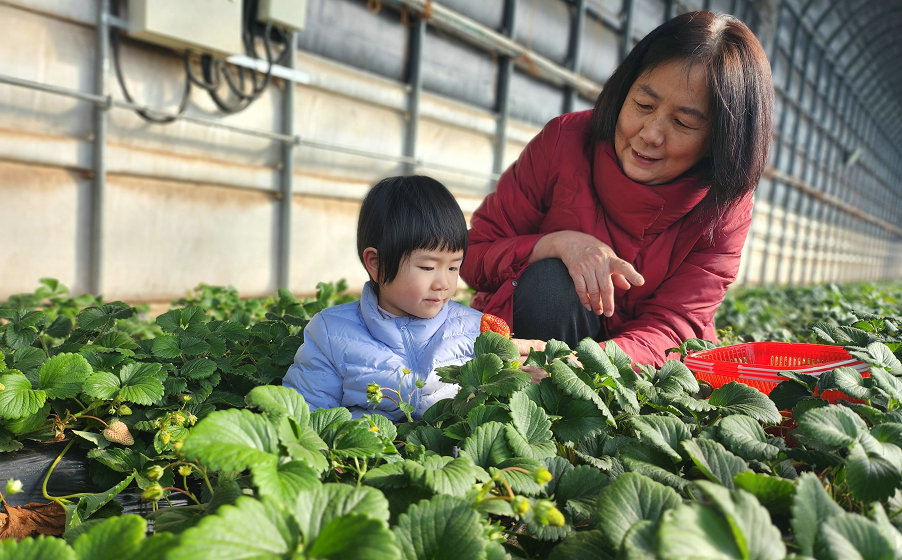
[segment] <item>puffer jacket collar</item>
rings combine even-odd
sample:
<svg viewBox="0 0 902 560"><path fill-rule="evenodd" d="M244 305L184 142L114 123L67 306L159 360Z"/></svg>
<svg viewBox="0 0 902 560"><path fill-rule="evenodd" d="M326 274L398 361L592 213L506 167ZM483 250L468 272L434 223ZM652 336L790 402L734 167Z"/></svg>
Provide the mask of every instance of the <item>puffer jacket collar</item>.
<svg viewBox="0 0 902 560"><path fill-rule="evenodd" d="M427 319L406 316L402 317L395 317L379 308L373 282L369 280L364 287L360 302L362 320L373 337L398 352L412 351L423 346L437 331L444 323L448 314L448 305L444 306L435 317ZM404 338L405 332L410 337L406 342Z"/></svg>
<svg viewBox="0 0 902 560"><path fill-rule="evenodd" d="M617 160L611 143L605 142L596 147L593 170L593 183L601 205L605 210L605 218L634 238L641 239L648 234L660 233L688 214L704 198L708 190L697 173L689 173L668 184L656 185L646 185L632 181L622 171Z"/></svg>

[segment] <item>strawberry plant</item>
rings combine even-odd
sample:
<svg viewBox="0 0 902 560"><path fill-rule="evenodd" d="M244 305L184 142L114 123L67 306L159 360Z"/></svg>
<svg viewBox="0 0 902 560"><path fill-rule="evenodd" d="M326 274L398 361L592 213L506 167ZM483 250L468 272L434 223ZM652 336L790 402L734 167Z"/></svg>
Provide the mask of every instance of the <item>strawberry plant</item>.
<svg viewBox="0 0 902 560"><path fill-rule="evenodd" d="M811 299L824 298L823 310L807 314L803 325L781 322L774 312L766 329L787 329L793 338L841 345L871 366L866 377L842 367L815 378L790 371L769 397L735 381L705 394L692 373L677 359L655 368L635 363L615 345L583 340L574 350L555 340L523 363L549 374L538 383L521 368L518 348L502 334L484 331L476 341L472 361L438 370L442 379L459 387L458 394L431 407L420 421L394 424L376 413L355 418L344 408L310 411L300 394L275 385L301 340L303 325L315 307L335 301L332 294L304 303L282 292L263 307L231 299L236 294L207 287L154 322L158 334L115 347L110 333L125 333L127 307L94 302L88 315L72 314L72 329L80 338L46 332L56 319L34 315L21 301L4 307L0 380L10 376L12 392L0 388L0 406L50 407L54 414L65 401L73 417L96 399L103 401L61 431L76 436L98 463L120 467L116 486L68 505L65 539L32 538L0 541L0 556L82 558L107 550L142 558L532 558L895 558L902 553L902 343L898 330L900 315L893 290L809 290ZM148 501L164 503L178 493L190 504L153 512L153 536L147 537L145 519L112 511L110 501L136 479ZM131 400L147 369L152 367L163 390L150 406ZM72 360L66 369L105 383L80 384L61 372L62 360ZM675 350L683 352L710 347L707 341L689 340ZM829 389L848 397L830 403L817 396ZM27 434L13 432L3 423L8 446ZM405 397L376 386L373 397ZM135 442L130 446L119 424L126 425ZM29 366L29 349L44 356ZM865 294L853 307L853 293Z"/></svg>

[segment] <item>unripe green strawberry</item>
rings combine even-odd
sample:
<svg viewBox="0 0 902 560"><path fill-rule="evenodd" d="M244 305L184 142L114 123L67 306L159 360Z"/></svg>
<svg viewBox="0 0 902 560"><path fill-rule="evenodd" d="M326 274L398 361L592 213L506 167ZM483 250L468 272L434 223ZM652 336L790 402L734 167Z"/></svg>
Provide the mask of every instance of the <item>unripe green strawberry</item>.
<svg viewBox="0 0 902 560"><path fill-rule="evenodd" d="M172 415L172 423L178 426L183 426L184 423L186 419L184 415L179 412L177 412Z"/></svg>
<svg viewBox="0 0 902 560"><path fill-rule="evenodd" d="M535 502L534 514L536 521L543 525L562 526L565 524L565 519L563 515L556 507L553 502L546 499L540 499Z"/></svg>
<svg viewBox="0 0 902 560"><path fill-rule="evenodd" d="M165 492L162 486L159 483L155 482L150 485L142 492L141 497L142 499L155 502L160 500L163 496Z"/></svg>
<svg viewBox="0 0 902 560"><path fill-rule="evenodd" d="M528 513L531 508L530 501L526 498L522 496L514 496L510 503L513 510L515 514L520 515L524 515Z"/></svg>
<svg viewBox="0 0 902 560"><path fill-rule="evenodd" d="M383 394L380 387L377 383L373 382L367 386L367 400L371 405L376 406L381 402L383 398Z"/></svg>
<svg viewBox="0 0 902 560"><path fill-rule="evenodd" d="M128 406L124 404L119 406L118 413L121 416L128 416L132 414L133 413L132 409Z"/></svg>
<svg viewBox="0 0 902 560"><path fill-rule="evenodd" d="M128 426L119 420L114 420L109 424L107 428L103 430L102 435L109 441L128 446L134 444L134 439L129 430Z"/></svg>
<svg viewBox="0 0 902 560"><path fill-rule="evenodd" d="M164 445L169 443L171 440L171 435L168 431L164 431L160 433L160 440Z"/></svg>
<svg viewBox="0 0 902 560"><path fill-rule="evenodd" d="M178 472L182 477L189 476L192 472L193 468L189 465L182 465L178 467Z"/></svg>
<svg viewBox="0 0 902 560"><path fill-rule="evenodd" d="M162 466L154 465L145 470L145 476L151 480L158 480L164 475L165 470Z"/></svg>
<svg viewBox="0 0 902 560"><path fill-rule="evenodd" d="M546 467L542 466L532 471L531 475L535 482L541 485L546 484L551 481L553 477Z"/></svg>

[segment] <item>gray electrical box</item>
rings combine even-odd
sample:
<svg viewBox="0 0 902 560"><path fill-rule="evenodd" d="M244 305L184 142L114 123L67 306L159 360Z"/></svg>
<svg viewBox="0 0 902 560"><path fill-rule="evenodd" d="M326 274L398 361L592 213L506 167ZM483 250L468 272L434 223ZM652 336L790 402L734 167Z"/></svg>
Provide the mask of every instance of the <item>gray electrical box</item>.
<svg viewBox="0 0 902 560"><path fill-rule="evenodd" d="M128 0L129 34L136 38L180 51L191 49L216 55L229 55L245 52L241 37L242 27L242 0Z"/></svg>
<svg viewBox="0 0 902 560"><path fill-rule="evenodd" d="M259 0L257 17L259 21L264 22L272 21L273 25L293 30L301 30L305 27L306 19L306 0Z"/></svg>

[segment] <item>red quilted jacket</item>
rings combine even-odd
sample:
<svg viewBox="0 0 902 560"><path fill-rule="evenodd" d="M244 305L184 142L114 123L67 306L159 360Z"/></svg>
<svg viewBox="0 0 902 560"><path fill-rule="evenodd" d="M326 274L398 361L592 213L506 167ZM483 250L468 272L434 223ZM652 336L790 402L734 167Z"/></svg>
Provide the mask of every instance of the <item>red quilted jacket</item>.
<svg viewBox="0 0 902 560"><path fill-rule="evenodd" d="M598 145L591 165L583 150L589 130L591 110L556 117L528 144L516 162L501 176L495 192L487 196L472 217L468 252L460 275L476 292L470 305L511 322L515 282L526 267L535 242L544 234L562 230L575 230L589 233L611 246L620 258L631 262L646 282L627 291L616 290L614 316L602 319L609 337L638 363L661 365L665 360L665 351L693 337L715 340L713 317L739 267L741 251L751 223L752 195L739 201L719 219L709 239L710 219L695 208L708 191L697 175L688 174L667 185L648 186L633 182L621 172L610 144Z"/></svg>

